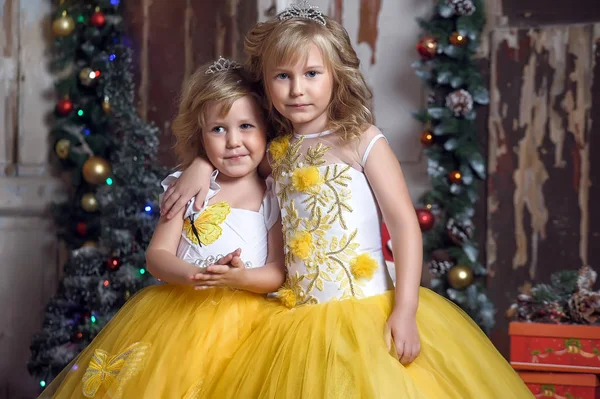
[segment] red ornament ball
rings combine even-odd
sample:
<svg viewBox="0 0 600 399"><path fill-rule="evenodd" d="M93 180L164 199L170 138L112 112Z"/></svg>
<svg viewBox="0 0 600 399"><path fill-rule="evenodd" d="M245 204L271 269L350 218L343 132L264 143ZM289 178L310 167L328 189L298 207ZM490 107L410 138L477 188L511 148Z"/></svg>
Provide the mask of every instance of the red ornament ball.
<svg viewBox="0 0 600 399"><path fill-rule="evenodd" d="M433 145L434 143L434 136L430 131L426 130L421 133L420 140L421 144L425 147L429 147Z"/></svg>
<svg viewBox="0 0 600 399"><path fill-rule="evenodd" d="M107 262L107 265L110 270L116 270L120 267L121 263L121 261L118 257L114 256L112 258L111 256Z"/></svg>
<svg viewBox="0 0 600 399"><path fill-rule="evenodd" d="M434 225L435 223L435 218L431 211L427 209L417 209L416 211L419 224L423 232L430 230Z"/></svg>
<svg viewBox="0 0 600 399"><path fill-rule="evenodd" d="M87 234L87 224L84 222L78 222L76 226L76 230L79 235L82 236L86 236Z"/></svg>
<svg viewBox="0 0 600 399"><path fill-rule="evenodd" d="M67 99L62 99L57 102L56 107L56 112L61 116L65 116L69 114L69 113L73 111L73 104L71 100Z"/></svg>
<svg viewBox="0 0 600 399"><path fill-rule="evenodd" d="M91 24L96 27L99 28L105 25L105 17L103 13L99 11L95 11L92 15L90 19Z"/></svg>
<svg viewBox="0 0 600 399"><path fill-rule="evenodd" d="M417 51L422 58L426 60L433 58L437 53L438 43L436 39L430 36L425 36L420 39L416 46Z"/></svg>

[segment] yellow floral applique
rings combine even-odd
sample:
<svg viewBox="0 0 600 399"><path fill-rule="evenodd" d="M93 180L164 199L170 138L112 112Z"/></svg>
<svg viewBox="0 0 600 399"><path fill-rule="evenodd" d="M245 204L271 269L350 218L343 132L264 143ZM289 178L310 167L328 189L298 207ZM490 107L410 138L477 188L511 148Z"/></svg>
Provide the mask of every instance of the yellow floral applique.
<svg viewBox="0 0 600 399"><path fill-rule="evenodd" d="M321 176L318 168L314 166L307 166L296 169L292 174L292 183L295 189L298 191L306 193L317 193L323 180Z"/></svg>
<svg viewBox="0 0 600 399"><path fill-rule="evenodd" d="M357 279L371 279L378 267L378 263L371 255L367 253L363 253L353 258L350 262L350 270L353 276Z"/></svg>
<svg viewBox="0 0 600 399"><path fill-rule="evenodd" d="M288 135L278 137L271 142L269 146L269 151L272 157L273 164L280 164L286 155L289 148L290 142L290 136Z"/></svg>
<svg viewBox="0 0 600 399"><path fill-rule="evenodd" d="M125 349L122 353L112 356L104 350L98 349L95 350L91 360L82 380L83 385L82 392L85 397L93 398L100 388L108 389L114 383L118 376L122 384L136 373L141 370L142 359L150 345L137 342Z"/></svg>
<svg viewBox="0 0 600 399"><path fill-rule="evenodd" d="M292 254L296 257L303 260L307 259L311 254L314 248L313 239L312 234L307 231L297 231L294 235L289 241L289 248Z"/></svg>
<svg viewBox="0 0 600 399"><path fill-rule="evenodd" d="M279 299L283 305L289 308L293 308L299 305L317 303L317 301L314 297L306 295L300 283L305 278L297 272L293 275L288 275L284 283L277 293Z"/></svg>
<svg viewBox="0 0 600 399"><path fill-rule="evenodd" d="M198 215L192 224L189 217L185 219L183 228L188 239L195 244L207 245L216 241L222 235L222 229L220 226L229 214L231 210L230 205L223 201L207 207Z"/></svg>

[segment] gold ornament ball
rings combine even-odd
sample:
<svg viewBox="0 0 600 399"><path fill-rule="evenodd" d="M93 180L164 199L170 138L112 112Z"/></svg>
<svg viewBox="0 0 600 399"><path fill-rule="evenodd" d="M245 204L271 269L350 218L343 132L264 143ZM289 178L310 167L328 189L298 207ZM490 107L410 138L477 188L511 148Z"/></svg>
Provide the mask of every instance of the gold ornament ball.
<svg viewBox="0 0 600 399"><path fill-rule="evenodd" d="M61 139L56 143L55 147L55 151L59 157L59 158L64 159L68 157L70 150L71 143L70 140L66 139Z"/></svg>
<svg viewBox="0 0 600 399"><path fill-rule="evenodd" d="M83 209L87 212L95 212L98 208L98 202L94 194L92 193L87 193L82 197L81 201L81 205Z"/></svg>
<svg viewBox="0 0 600 399"><path fill-rule="evenodd" d="M111 167L108 161L102 158L94 156L92 156L83 164L83 176L86 181L91 184L100 184L104 183L111 173Z"/></svg>
<svg viewBox="0 0 600 399"><path fill-rule="evenodd" d="M462 46L466 45L468 40L466 36L464 36L457 32L453 32L449 39L449 40L452 45L457 46Z"/></svg>
<svg viewBox="0 0 600 399"><path fill-rule="evenodd" d="M85 86L89 86L93 85L96 81L96 74L92 69L88 67L85 67L80 70L79 76L81 83Z"/></svg>
<svg viewBox="0 0 600 399"><path fill-rule="evenodd" d="M448 270L448 279L449 283L453 288L458 290L463 289L467 287L472 283L474 278L472 270L468 267L463 265L457 265Z"/></svg>
<svg viewBox="0 0 600 399"><path fill-rule="evenodd" d="M64 12L63 15L53 21L52 26L53 32L58 36L67 36L71 34L75 28L75 23L73 19Z"/></svg>
<svg viewBox="0 0 600 399"><path fill-rule="evenodd" d="M97 247L97 243L94 241L87 241L83 243L81 247Z"/></svg>
<svg viewBox="0 0 600 399"><path fill-rule="evenodd" d="M108 97L105 97L101 105L103 110L106 113L104 114L109 114L111 111L111 106L110 101Z"/></svg>

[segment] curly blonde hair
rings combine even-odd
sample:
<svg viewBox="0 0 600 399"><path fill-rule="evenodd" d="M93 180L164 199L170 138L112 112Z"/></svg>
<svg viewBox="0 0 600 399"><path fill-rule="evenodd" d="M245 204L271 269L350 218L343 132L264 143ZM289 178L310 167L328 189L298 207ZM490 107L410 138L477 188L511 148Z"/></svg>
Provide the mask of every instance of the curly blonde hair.
<svg viewBox="0 0 600 399"><path fill-rule="evenodd" d="M326 26L307 19L294 19L281 21L276 18L266 22L257 24L250 30L245 39L245 51L248 55L247 68L255 80L262 83L268 98L269 94L265 82L265 73L268 67L295 63L307 56L313 43L320 49L328 68L332 71L334 83L332 98L328 108L329 129L336 131L345 139L351 139L359 137L369 125L373 123L373 115L370 108L372 93L359 69L360 61L352 46L347 31L335 21L325 16ZM291 122L280 114L269 101L270 118L278 135L290 133L293 129Z"/></svg>
<svg viewBox="0 0 600 399"><path fill-rule="evenodd" d="M185 82L180 96L178 113L173 122L171 127L176 139L174 150L178 158L180 168L187 168L197 156L206 156L202 138L202 128L205 124L205 114L207 107L211 104L218 103L222 105L220 111L222 116L226 116L235 101L247 95L253 96L264 112L265 121L268 117L265 103L265 99L261 85L254 83L246 70L242 68L226 70L210 74L204 73L211 64L207 64L198 68Z"/></svg>

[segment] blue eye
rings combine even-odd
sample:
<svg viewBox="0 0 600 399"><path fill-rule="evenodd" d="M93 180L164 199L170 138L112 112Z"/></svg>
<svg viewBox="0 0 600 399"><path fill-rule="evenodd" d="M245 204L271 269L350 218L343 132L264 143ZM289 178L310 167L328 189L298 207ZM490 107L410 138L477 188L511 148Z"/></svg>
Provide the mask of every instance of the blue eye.
<svg viewBox="0 0 600 399"><path fill-rule="evenodd" d="M241 127L241 128L245 130L254 127L253 125L246 123L239 126Z"/></svg>
<svg viewBox="0 0 600 399"><path fill-rule="evenodd" d="M312 78L317 76L318 72L314 71L310 71L306 73L306 75Z"/></svg>
<svg viewBox="0 0 600 399"><path fill-rule="evenodd" d="M225 128L221 126L218 126L214 127L211 131L215 133L223 133L225 132Z"/></svg>
<svg viewBox="0 0 600 399"><path fill-rule="evenodd" d="M286 79L290 76L289 75L285 73L281 73L276 76L277 79Z"/></svg>

